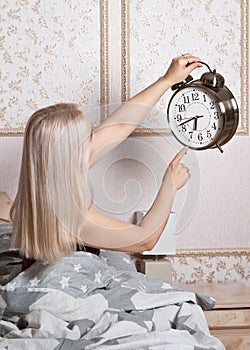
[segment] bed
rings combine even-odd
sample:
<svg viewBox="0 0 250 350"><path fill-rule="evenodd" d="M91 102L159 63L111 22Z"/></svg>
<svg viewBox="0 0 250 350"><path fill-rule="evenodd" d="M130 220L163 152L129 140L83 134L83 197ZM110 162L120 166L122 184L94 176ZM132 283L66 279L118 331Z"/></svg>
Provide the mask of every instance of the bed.
<svg viewBox="0 0 250 350"><path fill-rule="evenodd" d="M215 302L211 297L179 289L175 289L170 285L160 280L138 273L133 262L126 253L102 250L100 256L85 252L76 252L53 263L38 261L25 271L21 272L22 259L17 250L10 248L12 229L11 223L0 224L0 349L31 350L39 349L54 350L105 349L118 350L122 349L167 350L221 350L225 349L222 343L216 338L210 335L203 311L212 308Z"/></svg>

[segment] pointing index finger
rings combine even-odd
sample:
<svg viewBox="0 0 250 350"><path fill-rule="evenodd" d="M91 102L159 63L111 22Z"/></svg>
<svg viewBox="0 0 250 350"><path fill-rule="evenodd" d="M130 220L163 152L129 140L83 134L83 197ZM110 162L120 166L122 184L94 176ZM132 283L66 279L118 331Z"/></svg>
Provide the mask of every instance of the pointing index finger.
<svg viewBox="0 0 250 350"><path fill-rule="evenodd" d="M181 149L176 155L173 160L173 162L180 162L183 157L187 152L188 151L188 147L185 147Z"/></svg>

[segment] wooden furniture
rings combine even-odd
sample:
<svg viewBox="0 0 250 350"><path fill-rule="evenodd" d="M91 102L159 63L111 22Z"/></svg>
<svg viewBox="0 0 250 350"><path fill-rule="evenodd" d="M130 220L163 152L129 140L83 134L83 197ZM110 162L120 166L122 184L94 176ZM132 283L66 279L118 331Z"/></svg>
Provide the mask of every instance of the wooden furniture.
<svg viewBox="0 0 250 350"><path fill-rule="evenodd" d="M170 261L169 261L165 259L155 259L143 257L144 256L140 257L137 253L135 260L135 264L137 271L142 273L146 275L158 278L167 283L172 283L172 274L171 265Z"/></svg>
<svg viewBox="0 0 250 350"><path fill-rule="evenodd" d="M211 333L222 341L227 350L250 350L250 287L239 283L235 283L221 284L212 283L210 284L202 285L194 284L178 285L179 288L190 290L200 293L212 296L216 299L216 304L213 309L205 312L205 314Z"/></svg>

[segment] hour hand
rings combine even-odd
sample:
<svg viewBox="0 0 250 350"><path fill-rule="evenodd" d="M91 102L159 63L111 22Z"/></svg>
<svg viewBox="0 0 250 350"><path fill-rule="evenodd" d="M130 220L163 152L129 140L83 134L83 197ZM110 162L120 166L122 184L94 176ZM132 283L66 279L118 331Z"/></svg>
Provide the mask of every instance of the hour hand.
<svg viewBox="0 0 250 350"><path fill-rule="evenodd" d="M198 118L200 118L204 116L202 115L197 115L194 120L194 125L193 130L197 130Z"/></svg>
<svg viewBox="0 0 250 350"><path fill-rule="evenodd" d="M195 118L194 121L194 125L193 130L197 130L198 118Z"/></svg>

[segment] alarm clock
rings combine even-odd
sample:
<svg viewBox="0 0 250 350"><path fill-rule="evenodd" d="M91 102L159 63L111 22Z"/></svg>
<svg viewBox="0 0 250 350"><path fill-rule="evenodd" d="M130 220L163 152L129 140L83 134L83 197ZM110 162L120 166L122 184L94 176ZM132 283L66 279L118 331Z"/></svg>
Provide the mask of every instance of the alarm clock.
<svg viewBox="0 0 250 350"><path fill-rule="evenodd" d="M237 129L239 118L239 111L237 102L232 93L225 85L225 81L222 75L211 69L205 62L200 62L208 67L209 71L203 74L200 79L195 80L189 75L186 80L172 86L172 90L176 90L169 102L167 110L167 118L171 131L177 140L184 145L195 150L204 150L213 148L217 148L223 152L221 147L229 141L233 136Z"/></svg>

